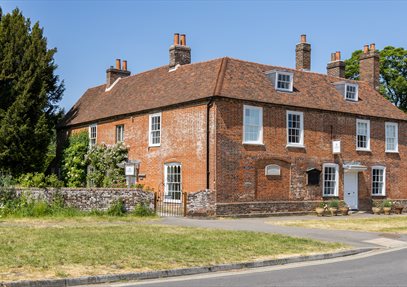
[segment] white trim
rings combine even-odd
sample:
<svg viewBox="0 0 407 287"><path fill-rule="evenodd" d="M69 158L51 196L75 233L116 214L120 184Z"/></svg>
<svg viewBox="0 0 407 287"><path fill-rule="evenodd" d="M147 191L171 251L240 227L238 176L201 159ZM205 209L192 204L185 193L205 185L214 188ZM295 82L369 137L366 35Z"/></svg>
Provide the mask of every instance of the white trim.
<svg viewBox="0 0 407 287"><path fill-rule="evenodd" d="M293 81L294 73L290 72L280 71L276 71L275 85L275 89L279 91L290 92L294 91L293 90ZM290 85L288 89L280 88L278 88L278 78L279 74L282 75L286 75L290 76Z"/></svg>
<svg viewBox="0 0 407 287"><path fill-rule="evenodd" d="M91 124L93 125L89 125L88 129L89 143L89 148L90 148L96 145L97 143L97 133L98 135L97 128L97 124ZM93 140L92 133L92 128L95 127L95 136L94 138L95 142L96 143L92 144L92 138Z"/></svg>
<svg viewBox="0 0 407 287"><path fill-rule="evenodd" d="M243 108L243 138L242 142L243 144L247 144L262 145L263 143L263 108L261 107L246 105L244 105ZM259 140L257 141L249 141L245 140L245 123L246 115L245 117L246 112L246 108L247 109L259 110L259 123L260 127L259 136Z"/></svg>
<svg viewBox="0 0 407 287"><path fill-rule="evenodd" d="M386 194L386 167L384 166L372 166L371 169L371 195L374 196L385 196ZM383 183L381 193L375 194L373 194L373 170L375 170L375 169L379 170L383 170Z"/></svg>
<svg viewBox="0 0 407 287"><path fill-rule="evenodd" d="M322 176L323 181L322 182L322 191L323 197L337 197L339 193L338 191L339 189L339 166L338 164L330 163L324 163L322 169L323 169ZM325 168L327 167L331 167L335 168L335 179L334 194L325 194Z"/></svg>
<svg viewBox="0 0 407 287"><path fill-rule="evenodd" d="M160 112L158 113L150 114L149 117L149 133L148 131L149 145L150 147L159 146L161 145L162 126L162 113ZM159 143L152 143L152 132L153 132L151 128L152 126L152 118L159 116L160 120L160 130L159 128L160 135L160 139Z"/></svg>
<svg viewBox="0 0 407 287"><path fill-rule="evenodd" d="M344 96L345 100L350 101L357 102L358 100L358 84L345 83L344 92ZM355 87L355 99L353 99L347 98L347 88L348 86L353 87Z"/></svg>
<svg viewBox="0 0 407 287"><path fill-rule="evenodd" d="M107 88L106 87L105 92L107 92L111 90L112 88L113 90L113 87L121 80L120 76L118 79L116 79L114 83Z"/></svg>
<svg viewBox="0 0 407 287"><path fill-rule="evenodd" d="M169 163L164 163L164 202L179 203L183 202L182 201L182 164L179 162L173 162ZM167 172L167 167L169 166L179 166L180 168L180 183L179 181L180 187L180 198L179 200L173 199L166 199L165 197L168 192L168 188L167 186L168 182L167 181L167 177L168 173Z"/></svg>
<svg viewBox="0 0 407 287"><path fill-rule="evenodd" d="M286 113L286 135L287 147L304 147L304 117L303 112L293 111L287 110ZM290 143L289 140L289 116L290 114L295 115L299 115L300 117L300 142L298 143Z"/></svg>
<svg viewBox="0 0 407 287"><path fill-rule="evenodd" d="M385 122L385 152L388 153L398 153L398 123L392 122ZM394 137L395 143L394 141L395 149L393 150L388 150L387 147L387 130L388 126L393 126L395 129L395 139Z"/></svg>
<svg viewBox="0 0 407 287"><path fill-rule="evenodd" d="M368 120L356 119L356 150L359 151L371 151L370 148L370 120ZM366 143L366 148L364 148L358 147L358 134L359 136L358 129L358 124L361 123L365 123L367 128Z"/></svg>

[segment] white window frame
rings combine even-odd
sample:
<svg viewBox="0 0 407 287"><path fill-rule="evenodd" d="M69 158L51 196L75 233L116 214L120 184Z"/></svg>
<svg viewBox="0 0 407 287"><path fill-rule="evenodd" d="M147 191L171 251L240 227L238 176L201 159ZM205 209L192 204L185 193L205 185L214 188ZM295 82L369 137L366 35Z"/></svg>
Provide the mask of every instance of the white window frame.
<svg viewBox="0 0 407 287"><path fill-rule="evenodd" d="M89 132L88 130L89 136L89 147L91 148L97 144L97 124L93 124L89 126ZM92 137L92 128L95 128L95 137ZM92 140L94 140L94 143L92 143Z"/></svg>
<svg viewBox="0 0 407 287"><path fill-rule="evenodd" d="M374 196L385 196L386 194L386 167L382 166L372 166L371 171L371 195ZM382 170L383 174L383 179L382 184L381 193L373 193L373 189L374 181L373 174L374 170Z"/></svg>
<svg viewBox="0 0 407 287"><path fill-rule="evenodd" d="M116 136L115 141L116 143L123 142L124 142L124 124L119 124L121 125L117 125L115 126ZM119 131L120 130L122 131Z"/></svg>
<svg viewBox="0 0 407 287"><path fill-rule="evenodd" d="M358 119L356 121L356 150L361 151L370 151L370 120L366 120ZM359 147L358 144L359 126L359 122L360 123L366 124L367 133L366 138L366 147Z"/></svg>
<svg viewBox="0 0 407 287"><path fill-rule="evenodd" d="M345 92L344 94L345 100L349 101L353 101L357 102L358 100L358 86L359 85L355 84L346 83L345 86ZM347 92L348 87L354 87L355 89L355 98L349 98L347 97L348 91Z"/></svg>
<svg viewBox="0 0 407 287"><path fill-rule="evenodd" d="M161 144L162 126L162 113L160 112L158 113L150 114L149 117L149 145L150 147L155 146L160 146ZM160 129L158 130L152 130L152 119L155 117L159 117L160 121ZM152 133L158 131L160 132L159 141L159 143L153 143L153 140Z"/></svg>
<svg viewBox="0 0 407 287"><path fill-rule="evenodd" d="M323 165L323 174L322 176L323 180L322 185L322 189L323 197L337 197L339 193L339 166L338 164L330 163L326 163L324 164ZM326 167L335 168L335 179L334 194L325 194L325 169Z"/></svg>
<svg viewBox="0 0 407 287"><path fill-rule="evenodd" d="M183 202L182 201L182 164L179 162L173 162L169 163L165 163L164 166L164 202L179 203ZM166 198L169 192L169 184L179 184L179 186L180 190L175 192L180 192L180 199L172 199ZM172 168L171 167L180 167L179 182L175 181L169 182L168 179L168 168ZM173 192L175 191L170 191Z"/></svg>
<svg viewBox="0 0 407 287"><path fill-rule="evenodd" d="M385 125L385 152L390 153L398 153L398 123L392 122L386 122ZM394 144L394 149L392 150L388 149L387 142L388 138L388 127L394 127L395 131Z"/></svg>
<svg viewBox="0 0 407 287"><path fill-rule="evenodd" d="M287 143L287 147L304 147L304 116L303 112L293 111L287 111L286 114L286 127ZM300 117L300 142L298 143L290 143L289 140L289 115L299 115Z"/></svg>
<svg viewBox="0 0 407 287"><path fill-rule="evenodd" d="M245 144L253 144L262 145L263 143L263 108L261 107L246 105L244 105L243 108L243 139L242 143ZM259 134L259 139L258 141L254 141L246 140L245 136L246 126L245 124L246 120L246 109L259 110L259 123L260 127Z"/></svg>
<svg viewBox="0 0 407 287"><path fill-rule="evenodd" d="M293 80L294 74L292 72L288 72L276 71L275 88L275 89L279 91L292 92L293 90ZM289 88L287 89L283 88L279 88L278 85L279 81L278 79L279 75L288 75L290 77L290 81Z"/></svg>

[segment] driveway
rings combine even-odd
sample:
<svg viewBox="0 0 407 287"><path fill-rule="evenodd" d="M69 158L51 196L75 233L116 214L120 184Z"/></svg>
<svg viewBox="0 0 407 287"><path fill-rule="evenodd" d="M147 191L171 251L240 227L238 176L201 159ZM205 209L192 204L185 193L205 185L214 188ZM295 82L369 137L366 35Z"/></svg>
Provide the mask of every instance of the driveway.
<svg viewBox="0 0 407 287"><path fill-rule="evenodd" d="M333 242L341 242L356 247L383 247L392 248L407 245L407 234L400 234L369 232L348 231L336 230L327 230L307 228L273 225L272 221L291 220L302 219L300 220L316 219L316 216L287 216L285 217L251 218L229 219L199 219L176 217L167 217L156 223L161 224L209 228L214 228L230 230L240 230L283 234L298 237L302 237ZM350 217L355 218L373 217L373 215L367 214L355 214ZM328 217L326 218L321 218L321 220L340 220L340 217Z"/></svg>

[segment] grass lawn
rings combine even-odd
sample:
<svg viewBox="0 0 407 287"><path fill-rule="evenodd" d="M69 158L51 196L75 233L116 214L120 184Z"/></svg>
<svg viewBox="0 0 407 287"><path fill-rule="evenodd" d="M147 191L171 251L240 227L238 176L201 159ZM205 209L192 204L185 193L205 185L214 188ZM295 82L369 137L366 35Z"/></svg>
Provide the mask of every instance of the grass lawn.
<svg viewBox="0 0 407 287"><path fill-rule="evenodd" d="M47 278L73 277L87 275L131 272L197 266L254 260L333 251L347 248L344 245L263 233L216 230L159 225L159 219L79 217L80 218L6 219L0 220L0 281Z"/></svg>
<svg viewBox="0 0 407 287"><path fill-rule="evenodd" d="M357 218L347 217L327 219L303 220L272 221L268 222L271 224L287 226L303 227L310 228L327 229L350 230L361 231L382 232L403 233L407 233L407 216L401 215L403 216L380 216L372 218Z"/></svg>

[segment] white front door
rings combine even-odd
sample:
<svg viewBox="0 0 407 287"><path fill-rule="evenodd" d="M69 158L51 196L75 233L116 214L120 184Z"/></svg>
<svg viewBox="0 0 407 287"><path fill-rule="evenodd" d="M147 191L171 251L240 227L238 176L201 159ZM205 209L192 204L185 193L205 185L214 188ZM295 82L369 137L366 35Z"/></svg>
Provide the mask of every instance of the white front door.
<svg viewBox="0 0 407 287"><path fill-rule="evenodd" d="M358 209L358 172L345 172L344 175L344 200L346 204L351 208L349 209Z"/></svg>
<svg viewBox="0 0 407 287"><path fill-rule="evenodd" d="M165 195L164 202L181 202L182 186L181 168L181 164L179 163L169 163L164 165L165 188Z"/></svg>

